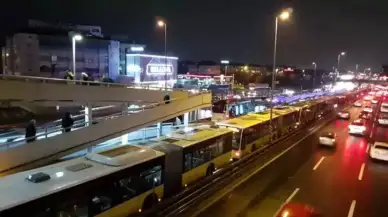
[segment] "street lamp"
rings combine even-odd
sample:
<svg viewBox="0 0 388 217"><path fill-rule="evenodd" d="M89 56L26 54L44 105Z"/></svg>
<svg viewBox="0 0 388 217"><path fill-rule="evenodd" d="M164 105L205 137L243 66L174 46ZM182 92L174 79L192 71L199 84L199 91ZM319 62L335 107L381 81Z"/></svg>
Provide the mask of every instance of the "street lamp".
<svg viewBox="0 0 388 217"><path fill-rule="evenodd" d="M315 89L316 77L316 72L317 66L316 62L313 62L312 64L314 68L313 81L313 91Z"/></svg>
<svg viewBox="0 0 388 217"><path fill-rule="evenodd" d="M79 34L74 34L72 37L72 49L73 65L73 71L74 77L76 80L76 43L77 41L81 41L83 38L83 36Z"/></svg>
<svg viewBox="0 0 388 217"><path fill-rule="evenodd" d="M283 21L288 20L290 17L292 10L288 9L283 11L279 14L276 15L275 22L275 26L274 43L273 62L273 67L271 84L270 101L270 125L272 129L273 125L272 127L273 112L273 97L274 93L273 92L275 88L276 70L276 61L277 49L277 45L278 27L279 19ZM272 137L271 135L271 139L272 141Z"/></svg>
<svg viewBox="0 0 388 217"><path fill-rule="evenodd" d="M164 39L165 55L165 91L167 91L167 26L166 22L162 20L158 20L157 23L158 27L163 28L164 28Z"/></svg>
<svg viewBox="0 0 388 217"><path fill-rule="evenodd" d="M337 68L338 74L340 70L340 62L341 56L347 55L346 54L346 52L342 52L338 54Z"/></svg>

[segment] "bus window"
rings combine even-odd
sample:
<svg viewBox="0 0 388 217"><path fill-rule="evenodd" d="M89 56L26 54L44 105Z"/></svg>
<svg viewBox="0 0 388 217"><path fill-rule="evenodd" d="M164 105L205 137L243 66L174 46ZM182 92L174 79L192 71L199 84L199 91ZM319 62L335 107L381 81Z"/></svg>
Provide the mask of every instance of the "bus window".
<svg viewBox="0 0 388 217"><path fill-rule="evenodd" d="M227 147L229 146L230 148L230 142L228 143L225 142L225 138L231 138L229 137L223 136L217 138L205 141L197 144L200 148L193 151L185 154L185 161L184 163L185 171L188 171L214 159L223 154L231 150ZM206 143L208 144L203 144Z"/></svg>

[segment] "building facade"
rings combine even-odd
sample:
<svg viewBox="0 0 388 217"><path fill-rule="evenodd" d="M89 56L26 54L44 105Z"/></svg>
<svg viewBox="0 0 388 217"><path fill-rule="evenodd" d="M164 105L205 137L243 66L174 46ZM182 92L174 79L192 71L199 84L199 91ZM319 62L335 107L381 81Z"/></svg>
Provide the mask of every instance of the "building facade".
<svg viewBox="0 0 388 217"><path fill-rule="evenodd" d="M115 39L108 37L103 37L101 27L95 26L69 25L57 24L53 25L38 21L30 21L28 29L14 34L7 37L5 45L2 49L2 56L3 74L58 78L63 78L68 70L72 71L73 65L73 55L71 35L75 33L83 35L83 39L76 42L75 56L76 68L76 76L79 80L82 71L86 73L95 80L98 80L104 76L108 76L117 82L128 83L163 83L164 80L176 80L177 64L177 58L145 54L145 46Z"/></svg>

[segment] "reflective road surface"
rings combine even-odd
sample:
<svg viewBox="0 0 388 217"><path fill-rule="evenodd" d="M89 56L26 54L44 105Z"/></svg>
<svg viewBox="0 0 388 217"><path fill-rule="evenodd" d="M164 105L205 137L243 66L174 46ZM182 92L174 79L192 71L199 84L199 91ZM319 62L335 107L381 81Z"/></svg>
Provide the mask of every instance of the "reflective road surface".
<svg viewBox="0 0 388 217"><path fill-rule="evenodd" d="M256 194L254 189L246 189L240 192L233 192L225 198L216 203L199 216L220 216L224 217L228 216L251 217L273 217L286 201L296 202L310 205L315 208L325 217L350 217L354 216L359 217L388 217L388 164L381 162L376 162L371 160L368 155L369 146L366 138L348 135L348 127L349 121L345 120L336 120L319 131L318 134L327 131L335 132L337 135L337 148L329 148L321 147L312 155L310 159L299 168L295 174L282 182L275 188L263 197L248 202L244 200L244 194ZM372 140L376 139L380 141L388 141L388 129L373 125L373 121L370 121L370 128L373 136ZM362 108L350 108L351 120L357 119ZM249 203L244 209L237 212L228 212L242 203Z"/></svg>

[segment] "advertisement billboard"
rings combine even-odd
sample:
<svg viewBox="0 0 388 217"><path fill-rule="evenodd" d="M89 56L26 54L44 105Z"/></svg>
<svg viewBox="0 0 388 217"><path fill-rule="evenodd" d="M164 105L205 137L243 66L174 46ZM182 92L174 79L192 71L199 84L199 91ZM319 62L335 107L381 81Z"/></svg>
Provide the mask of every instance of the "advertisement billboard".
<svg viewBox="0 0 388 217"><path fill-rule="evenodd" d="M133 76L136 83L147 82L154 82L168 80L175 80L177 75L177 62L178 58L176 57L162 56L142 54L127 54L127 76Z"/></svg>

